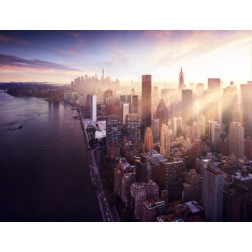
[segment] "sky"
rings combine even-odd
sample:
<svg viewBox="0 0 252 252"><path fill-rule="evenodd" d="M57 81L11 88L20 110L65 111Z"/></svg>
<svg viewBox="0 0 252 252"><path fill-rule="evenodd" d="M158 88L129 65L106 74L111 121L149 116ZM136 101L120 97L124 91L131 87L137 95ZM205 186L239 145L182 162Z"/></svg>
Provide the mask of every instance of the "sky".
<svg viewBox="0 0 252 252"><path fill-rule="evenodd" d="M252 31L181 31L109 31L88 31L0 31L0 82L11 81L43 81L69 84L74 78L88 74L101 76L103 67L106 75L114 79L118 78L123 83L130 83L131 80L140 82L142 74L151 74L153 82L178 82L178 76L181 66L185 77L185 84L196 83L206 83L208 78L220 78L225 84L233 80L236 84L245 83L252 78L252 52Z"/></svg>

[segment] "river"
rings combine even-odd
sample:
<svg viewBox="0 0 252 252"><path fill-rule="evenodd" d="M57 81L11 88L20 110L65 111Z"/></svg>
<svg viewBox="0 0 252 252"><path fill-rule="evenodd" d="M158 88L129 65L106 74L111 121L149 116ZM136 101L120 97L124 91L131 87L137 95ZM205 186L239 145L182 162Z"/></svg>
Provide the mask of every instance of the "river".
<svg viewBox="0 0 252 252"><path fill-rule="evenodd" d="M81 128L80 121L73 119L74 111L72 111L70 106L59 103L49 102L39 98L21 97L13 97L0 90L0 221L102 221L98 202L93 190L90 178L86 148L83 135Z"/></svg>

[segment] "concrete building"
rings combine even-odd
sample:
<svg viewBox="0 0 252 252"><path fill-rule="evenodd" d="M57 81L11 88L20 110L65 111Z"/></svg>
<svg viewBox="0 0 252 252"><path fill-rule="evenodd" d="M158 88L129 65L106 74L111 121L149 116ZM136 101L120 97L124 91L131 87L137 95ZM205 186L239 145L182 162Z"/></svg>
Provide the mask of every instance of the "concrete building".
<svg viewBox="0 0 252 252"><path fill-rule="evenodd" d="M96 122L97 116L97 99L96 95L91 95L90 98L90 117L93 122Z"/></svg>
<svg viewBox="0 0 252 252"><path fill-rule="evenodd" d="M209 139L210 141L213 145L215 149L217 148L220 141L220 136L222 132L221 125L218 121L210 120L209 123Z"/></svg>
<svg viewBox="0 0 252 252"><path fill-rule="evenodd" d="M188 171L183 173L183 182L182 201L185 202L195 200L195 201L199 201L201 198L201 185L202 187L201 179L201 175L198 173L197 173L195 169L192 169Z"/></svg>
<svg viewBox="0 0 252 252"><path fill-rule="evenodd" d="M145 132L144 139L145 151L147 151L147 152L153 149L153 138L152 131L150 127L147 127Z"/></svg>
<svg viewBox="0 0 252 252"><path fill-rule="evenodd" d="M191 126L193 122L194 109L193 105L193 101L192 90L188 89L184 89L186 90L182 90L182 115L183 123L185 123Z"/></svg>
<svg viewBox="0 0 252 252"><path fill-rule="evenodd" d="M155 142L159 141L160 136L159 125L159 120L157 117L156 119L152 119L152 126L151 126L153 134L153 141Z"/></svg>
<svg viewBox="0 0 252 252"><path fill-rule="evenodd" d="M224 177L223 173L221 171L216 163L212 162L209 160L205 160L205 162L203 166L202 167L202 202L203 206L205 209L205 219L208 221L222 221L223 199Z"/></svg>
<svg viewBox="0 0 252 252"><path fill-rule="evenodd" d="M130 206L131 199L130 194L130 188L132 184L136 181L136 173L134 172L128 172L130 173L125 173L122 178L122 182L121 197L122 201L125 203L126 207Z"/></svg>
<svg viewBox="0 0 252 252"><path fill-rule="evenodd" d="M165 209L165 201L164 201L159 198L158 199L154 199L146 200L143 202L142 211L142 221L145 222L155 222L157 217L163 214L163 213Z"/></svg>
<svg viewBox="0 0 252 252"><path fill-rule="evenodd" d="M147 127L151 127L152 112L151 108L152 102L152 79L151 81L152 76L150 75L142 75L142 102L141 100L142 106L142 121L144 133Z"/></svg>
<svg viewBox="0 0 252 252"><path fill-rule="evenodd" d="M126 135L128 139L129 140L133 143L137 143L140 142L141 138L141 119L139 115L140 114L133 113L129 113L131 114L126 115Z"/></svg>
<svg viewBox="0 0 252 252"><path fill-rule="evenodd" d="M166 157L167 159L170 155L170 139L171 131L168 126L167 126L164 124L162 124L161 129L160 146L160 153Z"/></svg>
<svg viewBox="0 0 252 252"><path fill-rule="evenodd" d="M244 155L244 129L239 122L233 122L230 124L229 133L229 153L232 154L232 153L239 158L242 158Z"/></svg>
<svg viewBox="0 0 252 252"><path fill-rule="evenodd" d="M183 164L183 160L179 158L167 158L169 159L160 162L160 168L158 172L157 179L157 181L155 181L159 186L161 190L165 190L164 189L168 191L168 198L169 202L174 201L181 200L182 198L182 188L183 179L182 181Z"/></svg>
<svg viewBox="0 0 252 252"><path fill-rule="evenodd" d="M126 115L130 114L129 113L129 103L122 103L121 105L121 109L122 123L125 124L126 122Z"/></svg>
<svg viewBox="0 0 252 252"><path fill-rule="evenodd" d="M173 117L172 120L172 128L175 135L175 137L181 136L180 135L180 134L182 130L182 117Z"/></svg>

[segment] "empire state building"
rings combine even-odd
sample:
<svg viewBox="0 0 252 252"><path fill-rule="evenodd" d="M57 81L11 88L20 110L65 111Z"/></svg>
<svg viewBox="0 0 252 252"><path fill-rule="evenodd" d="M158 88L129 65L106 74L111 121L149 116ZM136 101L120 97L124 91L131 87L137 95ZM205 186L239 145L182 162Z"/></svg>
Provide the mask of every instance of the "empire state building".
<svg viewBox="0 0 252 252"><path fill-rule="evenodd" d="M184 87L184 73L182 71L182 67L181 70L179 74L179 89L185 88Z"/></svg>

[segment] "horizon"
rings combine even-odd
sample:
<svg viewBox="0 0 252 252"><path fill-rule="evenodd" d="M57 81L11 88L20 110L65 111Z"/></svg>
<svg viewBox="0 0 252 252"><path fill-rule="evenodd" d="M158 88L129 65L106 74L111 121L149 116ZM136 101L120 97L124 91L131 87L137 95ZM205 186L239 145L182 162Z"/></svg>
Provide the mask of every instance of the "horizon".
<svg viewBox="0 0 252 252"><path fill-rule="evenodd" d="M112 80L119 79L121 84L126 85L132 81L141 81L141 74L148 73L153 76L153 83L164 82L177 83L181 66L185 76L185 84L196 83L206 83L208 78L220 78L224 84L233 81L237 84L247 83L251 78L252 69L251 64L252 59L251 55L252 37L251 31L232 31L208 30L204 31L190 30L150 31L146 30L140 31L135 30L131 31L105 31L90 30L86 31L67 31L0 31L0 82L46 82L62 84L68 84L77 77L87 75L96 75L100 78L103 67L107 76L112 76ZM240 67L241 61L245 67Z"/></svg>

